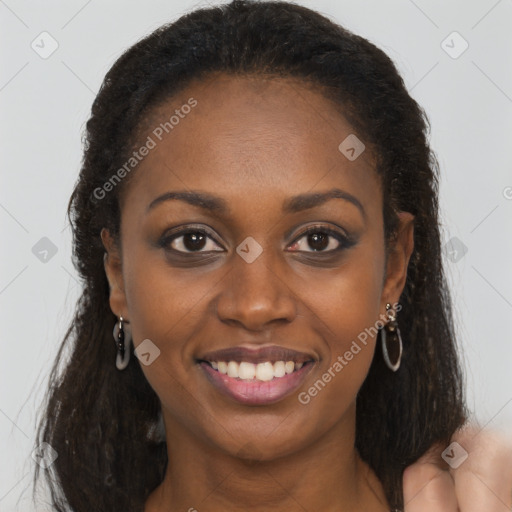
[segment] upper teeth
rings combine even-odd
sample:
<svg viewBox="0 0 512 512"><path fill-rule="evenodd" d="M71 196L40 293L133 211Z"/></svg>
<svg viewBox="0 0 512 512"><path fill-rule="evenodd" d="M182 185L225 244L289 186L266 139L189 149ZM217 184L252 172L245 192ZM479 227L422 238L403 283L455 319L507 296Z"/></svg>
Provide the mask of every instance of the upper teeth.
<svg viewBox="0 0 512 512"><path fill-rule="evenodd" d="M210 361L211 366L216 370L233 378L239 378L245 380L251 380L255 378L262 381L268 381L274 378L279 378L291 373L295 370L299 370L305 363L296 363L292 361L278 361L272 364L271 362L264 362L257 364L243 361L239 363L234 361L225 362L221 361L216 362Z"/></svg>

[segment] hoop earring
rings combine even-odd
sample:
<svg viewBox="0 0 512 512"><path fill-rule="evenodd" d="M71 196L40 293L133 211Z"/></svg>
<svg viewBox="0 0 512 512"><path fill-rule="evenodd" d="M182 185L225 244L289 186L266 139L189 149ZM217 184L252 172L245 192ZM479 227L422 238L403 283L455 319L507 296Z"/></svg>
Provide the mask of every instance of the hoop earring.
<svg viewBox="0 0 512 512"><path fill-rule="evenodd" d="M403 350L403 345L395 314L390 303L386 303L386 312L388 319L388 323L383 326L380 330L382 349L384 360L389 369L395 372L399 369Z"/></svg>
<svg viewBox="0 0 512 512"><path fill-rule="evenodd" d="M114 325L113 334L117 349L116 366L118 370L124 370L128 366L130 359L130 353L131 333L123 327L126 322L121 315L118 322Z"/></svg>

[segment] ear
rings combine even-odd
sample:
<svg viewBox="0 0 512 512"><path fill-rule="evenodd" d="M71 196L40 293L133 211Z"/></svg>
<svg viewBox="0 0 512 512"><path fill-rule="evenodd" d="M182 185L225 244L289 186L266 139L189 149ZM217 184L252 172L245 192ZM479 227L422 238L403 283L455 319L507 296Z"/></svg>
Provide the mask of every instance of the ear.
<svg viewBox="0 0 512 512"><path fill-rule="evenodd" d="M408 263L414 247L414 215L408 212L398 212L399 224L396 237L390 244L386 268L386 273L381 300L384 311L386 302L393 304L398 302L406 283Z"/></svg>
<svg viewBox="0 0 512 512"><path fill-rule="evenodd" d="M121 316L129 322L126 298L124 288L124 283L122 273L121 257L119 248L108 230L104 227L101 232L101 238L106 251L104 258L104 266L110 290L109 303L112 311L117 317Z"/></svg>

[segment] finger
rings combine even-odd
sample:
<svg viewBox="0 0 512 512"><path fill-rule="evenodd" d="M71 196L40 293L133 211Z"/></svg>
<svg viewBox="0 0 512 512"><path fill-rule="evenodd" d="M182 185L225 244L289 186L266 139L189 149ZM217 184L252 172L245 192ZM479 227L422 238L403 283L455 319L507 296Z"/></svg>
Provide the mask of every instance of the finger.
<svg viewBox="0 0 512 512"><path fill-rule="evenodd" d="M418 460L416 463L406 468L403 475L403 487L405 512L458 512L457 500L454 483L449 472L440 469L436 463L429 462L424 458Z"/></svg>
<svg viewBox="0 0 512 512"><path fill-rule="evenodd" d="M467 452L467 458L457 467L449 470L455 483L455 489L461 512L478 512L484 510L488 512L503 512L510 511L512 506L512 440L510 436L504 436L497 431L479 430L473 427L459 432L453 437L454 442L458 444L454 449L460 453Z"/></svg>

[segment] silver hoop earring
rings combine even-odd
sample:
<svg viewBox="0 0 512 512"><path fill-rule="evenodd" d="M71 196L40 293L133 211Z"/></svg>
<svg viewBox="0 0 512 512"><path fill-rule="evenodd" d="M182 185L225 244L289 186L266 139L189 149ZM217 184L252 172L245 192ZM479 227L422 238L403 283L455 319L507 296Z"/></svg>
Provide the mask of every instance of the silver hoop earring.
<svg viewBox="0 0 512 512"><path fill-rule="evenodd" d="M114 325L113 334L117 349L116 366L118 370L124 370L128 366L130 359L130 352L131 334L125 327L126 322L121 315L118 322Z"/></svg>
<svg viewBox="0 0 512 512"><path fill-rule="evenodd" d="M386 312L388 319L388 323L383 326L380 331L382 350L384 360L389 369L395 372L399 369L403 350L403 345L395 314L390 303L386 303Z"/></svg>

